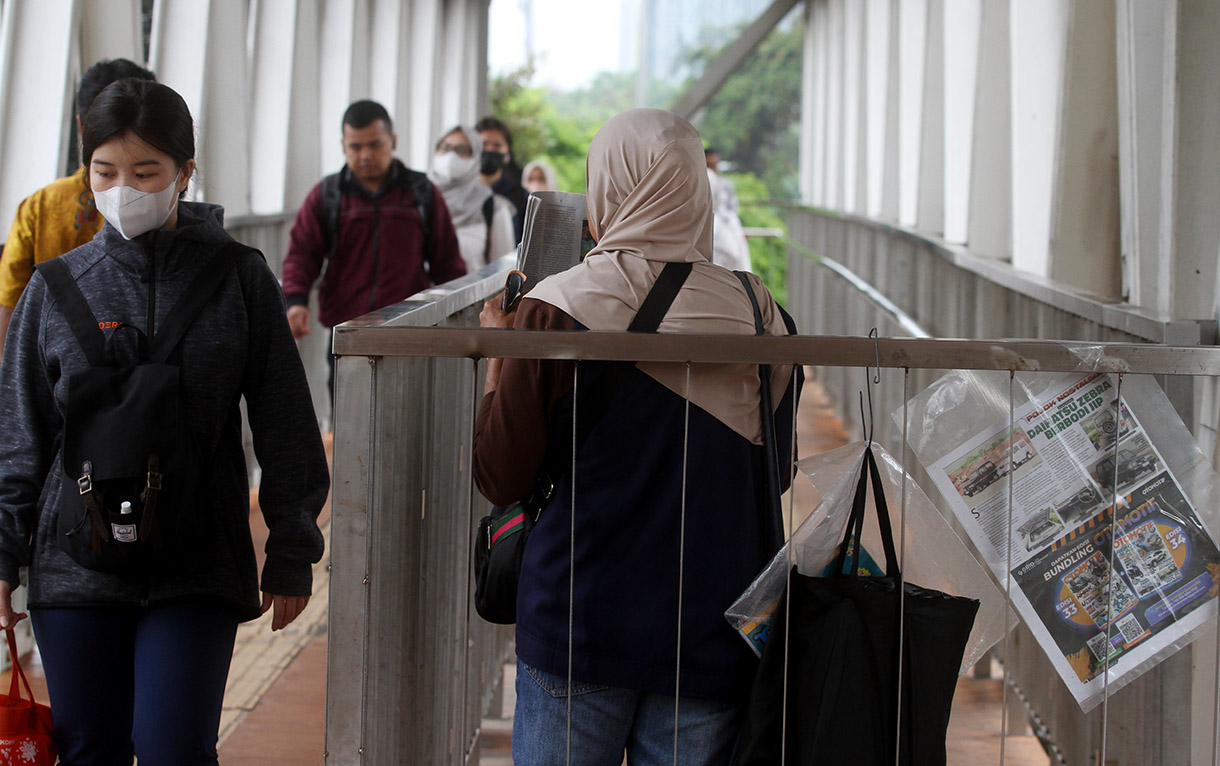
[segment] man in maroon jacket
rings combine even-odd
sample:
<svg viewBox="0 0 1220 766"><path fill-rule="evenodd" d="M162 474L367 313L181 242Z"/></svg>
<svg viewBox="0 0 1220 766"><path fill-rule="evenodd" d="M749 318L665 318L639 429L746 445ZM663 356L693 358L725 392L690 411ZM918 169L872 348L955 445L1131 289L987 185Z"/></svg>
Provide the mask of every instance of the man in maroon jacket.
<svg viewBox="0 0 1220 766"><path fill-rule="evenodd" d="M450 215L440 192L422 174L409 169L392 155L397 142L389 115L382 105L368 100L352 103L344 114L342 128L346 166L338 173L327 177L311 191L297 213L282 270L282 286L288 306L287 317L295 338L310 333L309 292L325 266L325 276L319 292L319 322L328 328L402 300L422 290L466 274Z"/></svg>

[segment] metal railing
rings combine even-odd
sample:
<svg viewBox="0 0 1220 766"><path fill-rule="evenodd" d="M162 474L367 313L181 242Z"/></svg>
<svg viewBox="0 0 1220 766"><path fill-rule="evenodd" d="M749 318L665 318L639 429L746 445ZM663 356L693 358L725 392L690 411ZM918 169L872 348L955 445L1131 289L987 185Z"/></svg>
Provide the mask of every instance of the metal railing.
<svg viewBox="0 0 1220 766"><path fill-rule="evenodd" d="M1013 370L1029 375L1082 369L1077 347L1054 341L1003 341L801 336L785 338L685 335L628 336L617 333L544 333L477 329L480 304L500 290L507 262L499 262L481 272L339 328L335 340L338 384L331 559L332 573L327 692L327 755L331 763L461 764L478 762L481 717L498 689L501 663L508 657L511 633L482 622L471 610L471 534L487 504L472 489L470 470L473 422L482 391L483 358L651 360L695 363L734 362L796 363L841 370L878 364L901 378L897 396L913 396L916 374L950 369ZM1091 370L1119 374L1146 373L1169 376L1220 376L1220 348L1118 343L1093 345ZM1181 675L1177 657L1118 694L1107 715L1125 725L1142 721L1151 689ZM1148 759L1112 734L1121 763L1172 763L1174 759ZM1084 720L1093 732L1096 712Z"/></svg>
<svg viewBox="0 0 1220 766"><path fill-rule="evenodd" d="M1215 352L1216 321L1159 316L1144 309L1015 270L1009 264L970 253L967 249L895 225L847 215L795 206L788 211L789 237L788 286L789 306L802 333L863 334L877 326L883 335L973 338L1067 337L1084 342L1144 342L1185 346ZM1140 720L1139 726L1124 726L1115 757L1122 764L1214 763L1214 748L1202 755L1203 743L1215 735L1215 649L1195 646L1176 655L1147 677L1121 692L1111 710L1111 718L1125 722ZM1098 713L1086 716L1064 690L1032 635L1022 624L1009 641L1011 682L1054 752L1071 764L1093 763L1100 750ZM1220 395L1215 376L1161 374L1157 380L1215 468L1220 463L1216 426ZM818 375L846 421L860 427L855 397L863 382L862 374L841 368L823 368ZM902 384L891 371L874 391L879 412L888 413L903 405ZM896 422L878 418L876 438L897 455L903 447ZM939 372L912 370L910 384L922 390ZM915 465L911 471L924 484L928 477Z"/></svg>

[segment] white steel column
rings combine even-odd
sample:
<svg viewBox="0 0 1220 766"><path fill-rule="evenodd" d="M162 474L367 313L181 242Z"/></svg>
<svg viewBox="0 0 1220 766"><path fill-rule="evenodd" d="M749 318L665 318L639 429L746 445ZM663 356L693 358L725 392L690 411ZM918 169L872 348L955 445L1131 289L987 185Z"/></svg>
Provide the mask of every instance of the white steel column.
<svg viewBox="0 0 1220 766"><path fill-rule="evenodd" d="M944 59L944 239L959 244L967 242L968 233L973 127L976 104L981 8L981 0L945 0Z"/></svg>
<svg viewBox="0 0 1220 766"><path fill-rule="evenodd" d="M1220 2L1198 2L1188 0L1179 2L1176 53L1174 61L1177 104L1174 116L1174 202L1170 221L1173 237L1169 248L1160 257L1172 259L1172 285L1169 313L1181 317L1215 317L1220 306L1215 288L1218 273L1216 255L1220 247Z"/></svg>
<svg viewBox="0 0 1220 766"><path fill-rule="evenodd" d="M251 62L250 185L251 209L254 213L272 214L297 207L320 177L319 156L319 115L317 109L319 90L317 50L319 9L315 0L259 0L253 9Z"/></svg>
<svg viewBox="0 0 1220 766"><path fill-rule="evenodd" d="M1118 297L1120 289L1119 247L1118 140L1117 93L1115 55L1115 12L1112 0L1075 0L1071 6L1059 137L1052 203L1052 244L1048 274L1052 278L1101 295Z"/></svg>
<svg viewBox="0 0 1220 766"><path fill-rule="evenodd" d="M431 155L436 132L440 131L438 84L443 75L439 70L439 42L442 38L441 0L413 0L409 5L407 26L404 30L405 54L399 61L399 104L408 107L399 109L396 116L403 123L399 130L399 154L409 166L423 171Z"/></svg>
<svg viewBox="0 0 1220 766"><path fill-rule="evenodd" d="M863 213L863 206L858 204L861 189L865 186L860 171L862 165L861 116L865 82L863 76L863 27L865 6L858 2L849 2L843 9L843 39L842 131L842 185L841 206L843 210L854 213Z"/></svg>
<svg viewBox="0 0 1220 766"><path fill-rule="evenodd" d="M403 132L399 123L398 96L399 58L405 54L403 50L403 29L406 23L404 16L409 15L409 5L399 0L372 0L368 54L369 65L368 97L382 104L395 120L395 127L401 141Z"/></svg>
<svg viewBox="0 0 1220 766"><path fill-rule="evenodd" d="M88 0L81 4L80 47L81 72L102 59L124 58L143 65L144 59L141 18L141 4L139 0Z"/></svg>
<svg viewBox="0 0 1220 766"><path fill-rule="evenodd" d="M489 10L490 0L467 0L472 12L468 16L466 46L467 44L468 58L465 83L462 89L465 98L461 113L463 121L474 121L491 110L487 84L488 58Z"/></svg>
<svg viewBox="0 0 1220 766"><path fill-rule="evenodd" d="M888 99L889 53L891 6L890 0L867 0L862 43L865 47L863 117L865 169L861 174L861 182L865 187L864 200L861 208L869 217L880 217L882 209L882 194L884 178L885 143L888 110L890 105Z"/></svg>
<svg viewBox="0 0 1220 766"><path fill-rule="evenodd" d="M799 145L800 156L799 175L800 199L807 204L814 204L815 143L814 138L816 119L815 93L816 57L818 53L816 44L815 11L817 4L814 0L809 0L804 7L805 25L802 66L803 72L801 87L801 127Z"/></svg>
<svg viewBox="0 0 1220 766"><path fill-rule="evenodd" d="M944 232L944 204L945 186L944 167L946 151L945 138L945 104L950 98L945 89L946 0L928 0L923 80L923 93L916 207L917 228L924 233L939 235Z"/></svg>
<svg viewBox="0 0 1220 766"><path fill-rule="evenodd" d="M250 212L248 134L247 13L244 3L216 2L209 0L157 0L154 10L150 58L150 65L160 81L172 87L184 98L195 120L197 139L196 153L199 166L193 186L192 198L222 204L229 218Z"/></svg>
<svg viewBox="0 0 1220 766"><path fill-rule="evenodd" d="M471 64L468 49L469 32L466 22L477 15L467 1L446 3L443 14L443 47L438 51L437 94L439 125L436 133L458 124L468 122L469 118L464 109L464 85L467 81L467 67ZM429 137L433 142L437 135Z"/></svg>
<svg viewBox="0 0 1220 766"><path fill-rule="evenodd" d="M924 93L924 55L926 40L928 9L928 0L903 0L898 5L898 13L895 18L898 31L898 98L896 107L898 112L898 153L895 159L898 164L898 222L910 226L916 224L920 166L920 138L922 130Z"/></svg>
<svg viewBox="0 0 1220 766"><path fill-rule="evenodd" d="M1009 30L1010 0L989 0L982 5L975 107L970 168L968 244L973 253L1003 259L1010 258L1012 231L1012 141L1010 83L1011 62Z"/></svg>
<svg viewBox="0 0 1220 766"><path fill-rule="evenodd" d="M78 73L71 66L80 13L80 3L75 1L37 2L30 0L12 0L5 4L0 27L0 158L0 236L7 237L14 212L22 199L64 173L70 132L69 121L72 114L73 86Z"/></svg>
<svg viewBox="0 0 1220 766"><path fill-rule="evenodd" d="M1024 0L1013 4L1011 17L1013 126L1013 220L1019 224L1013 228L1013 266L1042 276L1048 273L1052 187L1056 158L1069 0Z"/></svg>
<svg viewBox="0 0 1220 766"><path fill-rule="evenodd" d="M1134 304L1155 304L1160 276L1156 260L1159 247L1161 220L1161 186L1160 175L1162 116L1166 101L1172 104L1172 91L1164 92L1162 71L1166 52L1166 14L1176 6L1176 0L1120 0L1117 6L1117 30L1120 190L1122 215L1123 293Z"/></svg>
<svg viewBox="0 0 1220 766"><path fill-rule="evenodd" d="M825 68L825 148L823 172L825 176L825 206L837 210L843 210L843 155L842 136L844 101L843 96L844 81L843 70L846 42L843 31L844 9L845 0L830 0L827 5L824 20L826 32L823 41L826 47Z"/></svg>
<svg viewBox="0 0 1220 766"><path fill-rule="evenodd" d="M886 62L885 97L886 102L882 162L882 180L880 218L888 222L899 222L900 183L900 131L901 117L900 100L901 84L900 27L903 22L899 0L889 0L889 18Z"/></svg>
<svg viewBox="0 0 1220 766"><path fill-rule="evenodd" d="M320 176L338 171L345 162L341 144L341 123L343 114L349 104L369 94L369 0L327 0L323 5L321 20L318 81L319 89L317 122L320 159Z"/></svg>
<svg viewBox="0 0 1220 766"><path fill-rule="evenodd" d="M827 25L829 13L827 0L813 0L810 12L809 32L812 50L811 78L812 86L812 123L810 127L812 155L810 168L811 184L809 199L814 206L828 206L827 181L828 176L827 165L826 127L829 117L830 103L828 97L827 75L830 43Z"/></svg>

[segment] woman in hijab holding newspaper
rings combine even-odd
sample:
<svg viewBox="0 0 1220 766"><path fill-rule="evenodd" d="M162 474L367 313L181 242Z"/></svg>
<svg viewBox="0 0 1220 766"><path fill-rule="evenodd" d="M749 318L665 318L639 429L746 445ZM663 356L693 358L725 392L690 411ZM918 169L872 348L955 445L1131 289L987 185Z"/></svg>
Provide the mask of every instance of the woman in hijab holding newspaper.
<svg viewBox="0 0 1220 766"><path fill-rule="evenodd" d="M525 546L516 610L517 696L513 741L515 763L565 764L570 740L571 764L619 766L625 753L632 764L689 764L728 764L756 660L722 615L773 553L764 533L765 484L757 365L652 363L630 366L577 449L573 496L572 423L574 362L492 359L476 427L474 470L479 489L495 504L510 504L525 497L542 471L558 482ZM635 109L611 118L594 138L587 157L589 225L598 244L581 264L541 282L507 315L493 298L480 315L484 326L529 329L624 331L668 264L691 264L658 329L664 333L756 334L753 306L738 275L711 263L712 205L700 137L687 120L660 109ZM790 437L798 392L793 368L780 366L771 375L779 455L792 456ZM755 276L748 276L767 334L795 333L791 321ZM583 363L579 391L588 392L613 364Z"/></svg>

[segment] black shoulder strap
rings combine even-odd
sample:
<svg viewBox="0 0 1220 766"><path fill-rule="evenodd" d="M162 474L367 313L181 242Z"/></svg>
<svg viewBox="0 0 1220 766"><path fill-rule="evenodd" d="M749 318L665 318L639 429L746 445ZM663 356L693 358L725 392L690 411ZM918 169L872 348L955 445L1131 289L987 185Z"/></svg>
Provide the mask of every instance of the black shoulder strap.
<svg viewBox="0 0 1220 766"><path fill-rule="evenodd" d="M339 225L341 204L341 172L325 176L321 183L321 190L320 195L322 214L323 233L328 257L333 257L338 240Z"/></svg>
<svg viewBox="0 0 1220 766"><path fill-rule="evenodd" d="M655 332L692 269L693 264L689 262L667 263L653 285L629 327L628 332Z"/></svg>
<svg viewBox="0 0 1220 766"><path fill-rule="evenodd" d="M424 173L407 169L407 183L416 203L416 208L421 220L425 242L425 260L430 259L430 234L431 220L433 216L434 194L432 184Z"/></svg>
<svg viewBox="0 0 1220 766"><path fill-rule="evenodd" d="M495 207L495 194L488 196L482 206L482 213L487 227L490 233L494 217Z"/></svg>
<svg viewBox="0 0 1220 766"><path fill-rule="evenodd" d="M609 365L591 384L588 391L581 394L577 407L577 430L576 447L578 451L600 419L634 367L634 362L617 362ZM682 263L667 263L655 282L628 328L628 332L655 333L692 269L692 263Z"/></svg>
<svg viewBox="0 0 1220 766"><path fill-rule="evenodd" d="M783 527L780 497L780 476L776 429L771 388L771 376L770 365L759 364L760 417L764 451L766 456L765 479L766 502L763 511L763 534L762 538L764 559L769 559L783 544ZM744 271L734 271L750 299L755 322L756 335L766 335L758 301L748 277Z"/></svg>
<svg viewBox="0 0 1220 766"><path fill-rule="evenodd" d="M164 362L171 354L204 306L211 300L213 294L221 283L232 270L238 256L254 249L239 242L231 241L221 248L200 272L170 311L161 327L152 340L152 350L151 357L153 361Z"/></svg>
<svg viewBox="0 0 1220 766"><path fill-rule="evenodd" d="M103 366L105 355L105 336L89 306L66 265L60 258L53 258L34 267L42 274L51 293L77 339L91 366Z"/></svg>
<svg viewBox="0 0 1220 766"><path fill-rule="evenodd" d="M485 264L490 262L492 238L492 226L494 218L495 208L495 195L493 194L488 196L482 206L482 212L486 225L486 231L483 261Z"/></svg>

